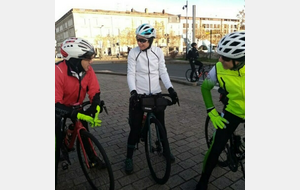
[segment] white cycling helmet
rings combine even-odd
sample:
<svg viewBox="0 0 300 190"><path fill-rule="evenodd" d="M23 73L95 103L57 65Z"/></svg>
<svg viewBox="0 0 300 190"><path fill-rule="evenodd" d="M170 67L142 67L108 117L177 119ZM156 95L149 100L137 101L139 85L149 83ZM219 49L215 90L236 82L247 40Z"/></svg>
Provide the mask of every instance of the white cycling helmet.
<svg viewBox="0 0 300 190"><path fill-rule="evenodd" d="M217 53L220 55L233 59L239 59L245 57L245 31L239 31L235 32L228 34L221 39L218 44L217 49Z"/></svg>
<svg viewBox="0 0 300 190"><path fill-rule="evenodd" d="M74 37L70 37L63 42L61 46L61 53L63 57L63 59L68 60L71 58L84 59L90 59L95 53L94 47L86 40L80 38Z"/></svg>
<svg viewBox="0 0 300 190"><path fill-rule="evenodd" d="M151 25L147 24L143 24L141 25L138 27L137 27L136 31L136 35L138 35L142 36L146 38L155 38L156 36L156 32L155 30Z"/></svg>

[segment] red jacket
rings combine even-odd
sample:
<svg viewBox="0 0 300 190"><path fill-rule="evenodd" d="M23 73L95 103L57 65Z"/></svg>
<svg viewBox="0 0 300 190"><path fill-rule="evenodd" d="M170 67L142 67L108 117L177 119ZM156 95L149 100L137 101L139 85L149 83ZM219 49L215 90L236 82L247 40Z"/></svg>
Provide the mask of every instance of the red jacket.
<svg viewBox="0 0 300 190"><path fill-rule="evenodd" d="M63 61L55 65L55 103L60 103L64 105L69 106L77 102L82 103L86 96L86 93L88 93L89 100L92 101L93 98L96 93L100 93L100 86L97 79L96 75L92 67L89 67L89 70L86 72L82 72L86 74L81 77L81 81L76 77L72 75L70 70L68 70L68 67L65 61Z"/></svg>

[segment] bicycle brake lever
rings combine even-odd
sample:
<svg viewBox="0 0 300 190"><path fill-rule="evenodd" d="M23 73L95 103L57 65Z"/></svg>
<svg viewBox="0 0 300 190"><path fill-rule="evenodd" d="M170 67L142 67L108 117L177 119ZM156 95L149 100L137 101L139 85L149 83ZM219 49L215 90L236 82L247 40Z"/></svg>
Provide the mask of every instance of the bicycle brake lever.
<svg viewBox="0 0 300 190"><path fill-rule="evenodd" d="M103 105L103 107L107 115L108 115L108 113L107 109L105 105Z"/></svg>

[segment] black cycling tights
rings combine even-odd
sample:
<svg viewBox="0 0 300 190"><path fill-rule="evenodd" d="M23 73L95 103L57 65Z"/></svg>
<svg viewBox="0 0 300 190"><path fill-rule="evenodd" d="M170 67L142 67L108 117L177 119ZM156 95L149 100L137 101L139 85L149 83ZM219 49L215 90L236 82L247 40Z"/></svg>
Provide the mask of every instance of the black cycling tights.
<svg viewBox="0 0 300 190"><path fill-rule="evenodd" d="M129 118L130 132L128 137L127 146L127 158L131 158L132 160L133 153L135 146L138 141L140 137L140 133L142 125L142 121L144 113L140 105L133 106L132 107L130 103L129 110ZM164 112L164 111L160 112L154 112L155 117L159 120L163 127L165 127Z"/></svg>
<svg viewBox="0 0 300 190"><path fill-rule="evenodd" d="M240 123L244 122L244 120L226 111L225 112L224 117L228 122L229 120L229 124L226 124L226 130L225 128L216 130L215 138L213 143L209 150L207 151L203 164L202 174L199 182L198 185L199 186L207 187L208 182L211 174L218 161L218 158L230 137L232 133L236 130Z"/></svg>

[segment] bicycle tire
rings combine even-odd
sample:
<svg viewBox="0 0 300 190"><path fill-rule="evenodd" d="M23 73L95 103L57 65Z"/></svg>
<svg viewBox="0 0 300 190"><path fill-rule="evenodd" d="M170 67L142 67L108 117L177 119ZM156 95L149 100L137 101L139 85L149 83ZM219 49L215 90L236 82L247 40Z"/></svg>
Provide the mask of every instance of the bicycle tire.
<svg viewBox="0 0 300 190"><path fill-rule="evenodd" d="M77 150L77 153L80 165L87 180L93 189L105 189L114 190L115 186L114 177L111 165L107 155L104 149L98 140L89 132L85 130L81 130L80 133L81 139L88 139L92 146L92 150L94 150L97 155L96 159L96 163L99 159L103 162L103 160L107 168L101 168L101 163L98 168L97 165L91 168L88 167L85 161L84 154L83 156L83 151L84 145L80 143L80 142L77 136L77 140L76 146ZM87 157L89 159L89 163L90 165L90 160L88 156Z"/></svg>
<svg viewBox="0 0 300 190"><path fill-rule="evenodd" d="M159 184L165 184L168 180L170 176L171 169L170 150L170 149L165 129L163 127L159 121L154 117L151 117L151 116L149 125L147 129L147 134L145 137L145 149L147 161L151 174L154 180Z"/></svg>
<svg viewBox="0 0 300 190"><path fill-rule="evenodd" d="M206 117L205 126L205 137L208 149L209 149L213 141L213 136L216 130L210 120L210 117L208 116ZM228 165L227 161L228 149L229 148L228 143L225 146L218 159L218 165L222 167L227 167Z"/></svg>
<svg viewBox="0 0 300 190"><path fill-rule="evenodd" d="M241 140L243 144L244 142L244 149L240 152L236 153L238 161L241 167L241 172L243 173L243 177L245 180L245 124L240 124L235 131L235 135L239 135L241 136ZM242 125L244 126L241 126Z"/></svg>
<svg viewBox="0 0 300 190"><path fill-rule="evenodd" d="M192 69L188 69L185 74L186 80L190 82L196 82L198 79L196 75L193 76L193 81L191 81L190 76L190 75L192 71Z"/></svg>
<svg viewBox="0 0 300 190"><path fill-rule="evenodd" d="M203 79L203 81L207 78L208 72L209 71L203 71L202 77Z"/></svg>

